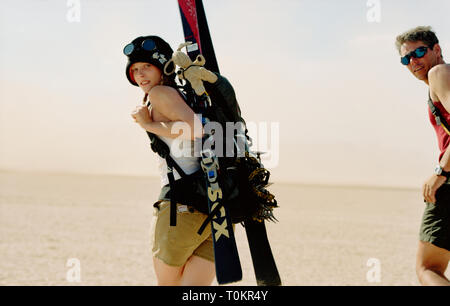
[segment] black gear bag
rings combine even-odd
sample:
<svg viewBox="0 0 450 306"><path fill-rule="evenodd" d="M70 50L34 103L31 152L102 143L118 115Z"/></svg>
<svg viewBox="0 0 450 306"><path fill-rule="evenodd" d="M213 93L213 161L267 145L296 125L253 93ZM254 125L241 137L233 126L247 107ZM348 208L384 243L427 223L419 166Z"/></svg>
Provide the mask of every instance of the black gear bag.
<svg viewBox="0 0 450 306"><path fill-rule="evenodd" d="M171 226L176 225L176 203L181 203L192 207L208 215L198 232L201 233L212 218L220 211L221 205L226 205L230 214L233 223L239 223L249 219L260 221L267 220L275 220L272 211L277 205L275 198L266 188L269 184L270 172L264 168L259 159L252 155L249 151L249 139L233 87L224 76L217 74L218 80L213 84L205 82L205 87L209 97L195 95L188 82L182 89L181 94L188 105L192 108L195 113L200 113L212 122L217 122L222 127L223 137L218 133L214 143L221 142L225 152L223 157L218 157L219 165L218 176L219 184L223 193L223 200L209 214L204 171L201 169L191 175L186 175L169 154L170 150L166 144L154 134L147 132L151 140L151 149L167 161L168 175L170 190L165 194L165 198L170 198ZM227 124L242 125L241 132L233 131L234 135L225 135L227 130ZM182 178L175 180L173 174L174 168ZM228 136L228 142L234 143L231 147L226 145ZM212 101L209 105L206 100Z"/></svg>

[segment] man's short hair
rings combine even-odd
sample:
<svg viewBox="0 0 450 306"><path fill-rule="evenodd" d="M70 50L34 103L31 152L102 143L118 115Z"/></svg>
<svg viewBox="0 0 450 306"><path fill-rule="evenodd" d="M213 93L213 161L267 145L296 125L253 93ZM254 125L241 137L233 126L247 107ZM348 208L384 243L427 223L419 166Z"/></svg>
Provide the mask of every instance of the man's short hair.
<svg viewBox="0 0 450 306"><path fill-rule="evenodd" d="M396 37L396 46L400 54L401 47L404 43L409 41L413 42L420 41L424 42L429 48L433 48L435 44L440 43L435 33L430 26L419 26L412 29Z"/></svg>

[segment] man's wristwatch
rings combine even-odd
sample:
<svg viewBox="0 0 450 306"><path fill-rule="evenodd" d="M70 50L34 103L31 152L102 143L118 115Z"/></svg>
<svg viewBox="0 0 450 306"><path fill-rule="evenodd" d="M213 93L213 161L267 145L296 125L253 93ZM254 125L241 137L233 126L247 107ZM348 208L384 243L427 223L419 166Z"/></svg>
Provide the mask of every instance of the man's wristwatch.
<svg viewBox="0 0 450 306"><path fill-rule="evenodd" d="M449 178L450 176L450 172L444 171L442 167L439 165L437 165L434 171L436 175L441 176L445 176L443 177Z"/></svg>

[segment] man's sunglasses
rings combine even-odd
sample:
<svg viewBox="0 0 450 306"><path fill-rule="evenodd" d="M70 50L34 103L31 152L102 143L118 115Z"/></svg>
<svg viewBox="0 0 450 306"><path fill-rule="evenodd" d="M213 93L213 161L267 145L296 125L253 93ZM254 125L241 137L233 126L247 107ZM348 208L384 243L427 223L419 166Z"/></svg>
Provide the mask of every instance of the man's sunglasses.
<svg viewBox="0 0 450 306"><path fill-rule="evenodd" d="M403 65L407 65L410 63L410 59L413 57L416 58L420 58L424 57L427 52L427 51L429 48L430 47L422 46L420 47L419 47L415 50L402 57L401 58L401 62Z"/></svg>

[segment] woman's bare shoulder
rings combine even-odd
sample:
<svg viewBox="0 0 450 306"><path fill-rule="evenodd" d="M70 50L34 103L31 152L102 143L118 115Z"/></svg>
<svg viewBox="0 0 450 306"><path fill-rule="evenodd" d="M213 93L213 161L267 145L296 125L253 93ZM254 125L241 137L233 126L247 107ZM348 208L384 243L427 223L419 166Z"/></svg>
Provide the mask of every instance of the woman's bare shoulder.
<svg viewBox="0 0 450 306"><path fill-rule="evenodd" d="M159 85L152 88L149 93L149 98L154 107L157 109L163 106L168 106L175 107L178 105L185 104L178 90L169 86Z"/></svg>
<svg viewBox="0 0 450 306"><path fill-rule="evenodd" d="M149 94L149 98L152 105L155 110L159 112L163 115L171 120L177 120L186 121L188 118L193 116L193 112L190 108L186 103L176 88L171 87L167 86L156 86L150 90Z"/></svg>
<svg viewBox="0 0 450 306"><path fill-rule="evenodd" d="M171 98L172 99L175 97L179 97L179 95L178 90L172 87L163 85L156 85L151 89L149 93L149 97L153 103L153 100L159 100L167 98Z"/></svg>

